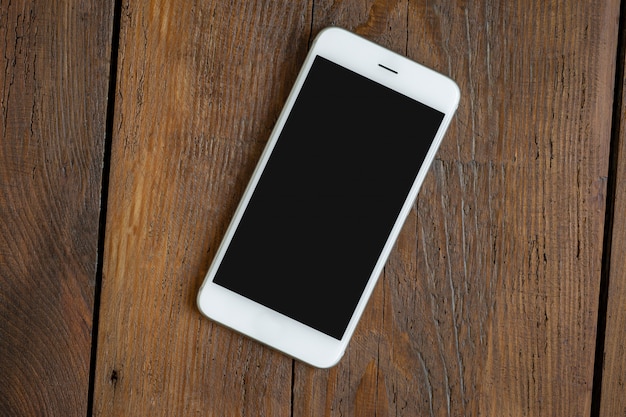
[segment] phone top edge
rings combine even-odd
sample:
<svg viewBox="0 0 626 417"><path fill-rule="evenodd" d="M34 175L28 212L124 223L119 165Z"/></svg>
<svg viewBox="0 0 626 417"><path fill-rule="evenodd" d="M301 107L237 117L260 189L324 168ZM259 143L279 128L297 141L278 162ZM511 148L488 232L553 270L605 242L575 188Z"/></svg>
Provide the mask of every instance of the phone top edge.
<svg viewBox="0 0 626 417"><path fill-rule="evenodd" d="M310 64L317 55L324 57L348 69L444 113L454 113L457 109L461 94L459 87L453 79L410 58L400 54L359 35L342 28L332 26L322 29L315 37L304 63ZM389 69L393 70L395 74L390 73Z"/></svg>

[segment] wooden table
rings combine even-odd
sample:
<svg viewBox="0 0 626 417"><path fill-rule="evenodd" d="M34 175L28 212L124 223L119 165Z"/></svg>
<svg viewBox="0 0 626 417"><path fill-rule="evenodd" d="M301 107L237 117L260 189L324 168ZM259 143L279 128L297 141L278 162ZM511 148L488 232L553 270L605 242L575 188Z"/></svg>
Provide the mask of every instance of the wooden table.
<svg viewBox="0 0 626 417"><path fill-rule="evenodd" d="M626 187L626 106L625 101L626 1L557 0L500 2L430 1L202 1L0 0L0 110L0 416L622 416L626 414ZM314 35L328 25L343 26L454 78L463 92L460 107L343 360L333 369L317 371L202 318L195 306L195 295Z"/></svg>

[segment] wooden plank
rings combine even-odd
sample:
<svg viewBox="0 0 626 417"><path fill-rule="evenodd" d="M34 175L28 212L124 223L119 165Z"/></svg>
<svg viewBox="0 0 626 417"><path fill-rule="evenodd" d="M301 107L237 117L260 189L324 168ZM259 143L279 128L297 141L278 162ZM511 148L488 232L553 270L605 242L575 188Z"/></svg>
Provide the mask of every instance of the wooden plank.
<svg viewBox="0 0 626 417"><path fill-rule="evenodd" d="M467 415L532 416L546 415L589 416L592 383L613 91L614 54L616 49L618 2L506 2L501 4L474 2L376 2L315 2L314 31L331 23L351 28L452 77L460 84L462 98L458 114L445 140L352 343L340 364L331 370L313 370L297 363L294 373L294 416L376 415Z"/></svg>
<svg viewBox="0 0 626 417"><path fill-rule="evenodd" d="M626 416L626 399L624 395L626 388L626 310L626 269L623 264L626 257L626 225L624 221L624 213L626 213L626 157L626 103L625 99L626 83L626 52L621 50L621 83L618 87L620 92L617 105L619 121L616 125L617 143L613 150L617 162L615 168L615 196L613 212L612 239L610 258L608 297L602 379L600 405L600 417ZM622 48L626 47L626 31L622 31Z"/></svg>
<svg viewBox="0 0 626 417"><path fill-rule="evenodd" d="M118 76L105 247L94 408L96 416L262 415L285 416L290 414L292 360L202 318L194 303L199 287L305 55L310 33L310 5L305 2L194 1L172 2L155 0L143 2L122 2Z"/></svg>
<svg viewBox="0 0 626 417"><path fill-rule="evenodd" d="M0 4L1 85L0 188L0 416L37 416L44 415L84 416L87 412L95 277L96 273L101 183L104 148L113 2L92 1L2 0Z"/></svg>

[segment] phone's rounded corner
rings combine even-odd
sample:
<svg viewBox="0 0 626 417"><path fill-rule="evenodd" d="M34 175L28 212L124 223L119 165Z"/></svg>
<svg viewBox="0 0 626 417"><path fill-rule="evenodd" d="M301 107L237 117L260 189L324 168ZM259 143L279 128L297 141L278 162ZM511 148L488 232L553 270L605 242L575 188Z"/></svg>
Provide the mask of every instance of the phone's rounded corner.
<svg viewBox="0 0 626 417"><path fill-rule="evenodd" d="M327 363L323 364L324 365L319 368L322 369L329 369L334 367L337 366L343 357L345 353L345 349L344 349L334 358Z"/></svg>
<svg viewBox="0 0 626 417"><path fill-rule="evenodd" d="M460 88L456 82L453 79L449 78L451 83L451 95L453 96L453 100L455 104L454 109L455 111L458 106L461 98L461 92Z"/></svg>
<svg viewBox="0 0 626 417"><path fill-rule="evenodd" d="M319 358L315 360L311 361L305 361L310 365L316 368L321 369L329 369L335 367L340 362L344 355L347 347L345 344L335 355L329 355L323 358Z"/></svg>
<svg viewBox="0 0 626 417"><path fill-rule="evenodd" d="M203 284L199 289L196 298L196 306L199 311L203 316L208 317L205 308L203 301L203 296L205 288L205 284Z"/></svg>
<svg viewBox="0 0 626 417"><path fill-rule="evenodd" d="M448 98L447 103L447 109L442 109L447 113L454 113L458 107L460 102L461 94L461 90L459 86L455 80L450 77L446 75L437 73L439 78L442 82L438 84L441 92L444 96Z"/></svg>
<svg viewBox="0 0 626 417"><path fill-rule="evenodd" d="M331 41L337 36L342 36L346 34L350 34L349 30L336 26L328 26L319 31L315 37L313 43L313 45L322 43L326 41L326 39L330 39Z"/></svg>
<svg viewBox="0 0 626 417"><path fill-rule="evenodd" d="M332 26L332 25L324 28L319 31L315 38L316 39L318 39L325 36L328 36L328 34L336 33L340 33L347 32L345 31L347 30L337 26Z"/></svg>

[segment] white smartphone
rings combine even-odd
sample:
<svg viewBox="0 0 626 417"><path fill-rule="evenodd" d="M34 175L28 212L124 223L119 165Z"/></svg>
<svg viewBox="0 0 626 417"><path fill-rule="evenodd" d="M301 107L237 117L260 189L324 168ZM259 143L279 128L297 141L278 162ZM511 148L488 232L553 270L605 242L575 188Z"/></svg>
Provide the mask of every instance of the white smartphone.
<svg viewBox="0 0 626 417"><path fill-rule="evenodd" d="M343 29L329 28L322 31L316 38L200 289L197 301L200 311L211 319L316 367L326 368L335 365L342 356L410 209L459 102L460 93L456 84L450 79Z"/></svg>

